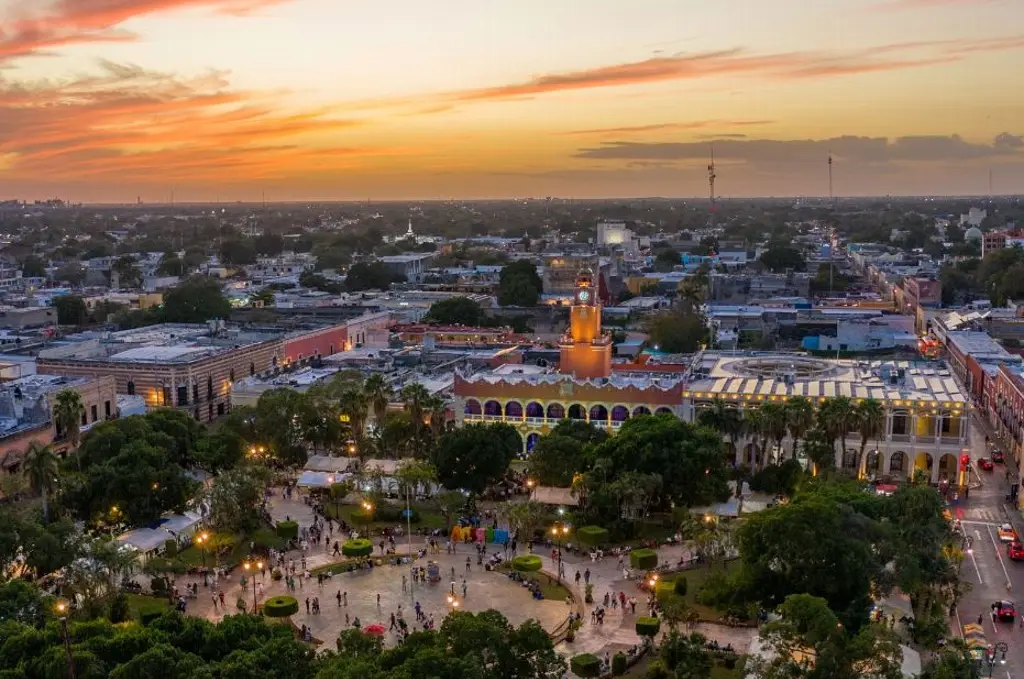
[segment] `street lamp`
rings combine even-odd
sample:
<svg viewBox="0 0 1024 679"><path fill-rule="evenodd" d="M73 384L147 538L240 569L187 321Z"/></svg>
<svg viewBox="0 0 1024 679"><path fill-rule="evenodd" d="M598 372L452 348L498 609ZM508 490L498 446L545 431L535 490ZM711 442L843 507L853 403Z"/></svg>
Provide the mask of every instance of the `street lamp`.
<svg viewBox="0 0 1024 679"><path fill-rule="evenodd" d="M262 571L264 567L263 561L249 562L247 561L242 564L244 568L247 572L252 570L253 598L253 614L258 614L257 592L256 573Z"/></svg>
<svg viewBox="0 0 1024 679"><path fill-rule="evenodd" d="M69 635L67 613L68 607L65 602L61 601L56 604L56 610L59 616L61 634L65 650L68 674L69 679L75 679L76 677Z"/></svg>
<svg viewBox="0 0 1024 679"><path fill-rule="evenodd" d="M372 520L372 515L374 508L373 502L366 501L364 500L361 505L366 517L366 521L367 533L369 533L369 527Z"/></svg>
<svg viewBox="0 0 1024 679"><path fill-rule="evenodd" d="M563 569L562 564L562 547L567 536L570 530L568 526L562 523L552 526L551 533L554 537L555 542L557 549L558 564L557 565L557 579L559 583Z"/></svg>

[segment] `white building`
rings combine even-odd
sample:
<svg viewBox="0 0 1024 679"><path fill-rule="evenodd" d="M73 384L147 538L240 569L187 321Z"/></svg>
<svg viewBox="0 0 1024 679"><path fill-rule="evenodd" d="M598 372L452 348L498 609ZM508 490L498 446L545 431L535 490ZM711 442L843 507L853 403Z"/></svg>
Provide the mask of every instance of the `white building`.
<svg viewBox="0 0 1024 679"><path fill-rule="evenodd" d="M960 214L960 226L980 227L983 221L987 216L987 210L972 207L967 214Z"/></svg>

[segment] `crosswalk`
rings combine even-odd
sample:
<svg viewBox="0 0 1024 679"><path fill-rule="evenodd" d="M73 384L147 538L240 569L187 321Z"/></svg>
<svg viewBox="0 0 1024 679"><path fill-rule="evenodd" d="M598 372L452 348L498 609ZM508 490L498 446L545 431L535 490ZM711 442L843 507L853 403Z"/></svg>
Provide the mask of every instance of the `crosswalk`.
<svg viewBox="0 0 1024 679"><path fill-rule="evenodd" d="M962 521L979 522L996 524L1000 524L1004 522L1005 518L1002 512L999 508L980 507L967 507L953 510L954 517L958 518Z"/></svg>

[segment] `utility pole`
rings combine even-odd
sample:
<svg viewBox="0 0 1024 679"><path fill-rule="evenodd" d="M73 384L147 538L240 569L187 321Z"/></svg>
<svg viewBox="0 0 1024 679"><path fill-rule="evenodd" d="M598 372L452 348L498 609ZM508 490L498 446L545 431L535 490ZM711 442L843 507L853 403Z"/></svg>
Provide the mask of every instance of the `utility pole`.
<svg viewBox="0 0 1024 679"><path fill-rule="evenodd" d="M828 168L829 190L829 203L833 210L835 206L834 202L833 185L833 176L832 172L833 160L831 153L829 150L828 159Z"/></svg>
<svg viewBox="0 0 1024 679"><path fill-rule="evenodd" d="M715 198L715 183L716 177L713 144L711 146L710 161L708 167L708 175L710 202L711 227L714 228L715 224L716 199Z"/></svg>

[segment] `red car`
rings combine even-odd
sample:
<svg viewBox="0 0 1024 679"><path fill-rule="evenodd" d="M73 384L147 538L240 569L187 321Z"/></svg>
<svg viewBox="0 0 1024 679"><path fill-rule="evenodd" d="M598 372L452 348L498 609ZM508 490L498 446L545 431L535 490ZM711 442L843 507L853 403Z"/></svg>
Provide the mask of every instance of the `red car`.
<svg viewBox="0 0 1024 679"><path fill-rule="evenodd" d="M995 450L991 452L990 457L993 462L999 464L1003 464L1005 461L1005 457L1003 452L999 450Z"/></svg>
<svg viewBox="0 0 1024 679"><path fill-rule="evenodd" d="M1024 544L1018 541L1012 541L1007 548L1009 558L1014 561L1020 560L1024 560Z"/></svg>
<svg viewBox="0 0 1024 679"><path fill-rule="evenodd" d="M990 606L994 617L1003 622L1013 622L1016 616L1015 606L1014 603L1007 601L996 601Z"/></svg>
<svg viewBox="0 0 1024 679"><path fill-rule="evenodd" d="M980 458L977 460L977 464L980 469L987 471L993 471L994 465L991 459L985 458Z"/></svg>

